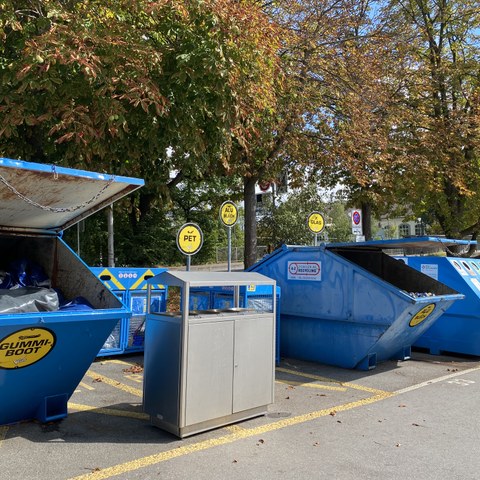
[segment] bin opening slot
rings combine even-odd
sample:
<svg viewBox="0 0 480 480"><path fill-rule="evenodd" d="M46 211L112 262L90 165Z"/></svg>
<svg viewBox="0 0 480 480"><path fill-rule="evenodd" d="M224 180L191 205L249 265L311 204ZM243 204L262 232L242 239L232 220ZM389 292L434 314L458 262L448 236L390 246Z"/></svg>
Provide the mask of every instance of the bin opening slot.
<svg viewBox="0 0 480 480"><path fill-rule="evenodd" d="M397 260L384 253L383 251L374 249L362 249L350 247L330 249L332 252L357 265L396 287L409 293L427 293L435 295L441 295L458 294L456 291L428 276L408 266L401 260Z"/></svg>

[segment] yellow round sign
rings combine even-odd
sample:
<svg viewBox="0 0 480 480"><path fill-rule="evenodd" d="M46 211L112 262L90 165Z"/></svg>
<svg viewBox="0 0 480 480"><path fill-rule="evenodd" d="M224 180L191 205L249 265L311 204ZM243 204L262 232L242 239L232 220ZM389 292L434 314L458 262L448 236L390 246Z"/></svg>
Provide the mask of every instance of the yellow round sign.
<svg viewBox="0 0 480 480"><path fill-rule="evenodd" d="M203 244L203 234L200 228L195 224L191 223L187 223L182 226L178 232L177 237L177 245L180 251L186 255L193 255L198 252L201 248Z"/></svg>
<svg viewBox="0 0 480 480"><path fill-rule="evenodd" d="M307 221L308 227L313 233L317 234L323 231L325 225L324 218L322 214L318 212L312 212L308 217Z"/></svg>
<svg viewBox="0 0 480 480"><path fill-rule="evenodd" d="M222 205L220 209L220 217L223 224L228 227L231 227L235 225L238 219L238 211L236 205L230 201L225 201Z"/></svg>
<svg viewBox="0 0 480 480"><path fill-rule="evenodd" d="M428 305L424 307L413 316L409 323L410 327L414 327L418 325L424 321L434 310L435 308L435 304L428 304Z"/></svg>
<svg viewBox="0 0 480 480"><path fill-rule="evenodd" d="M53 348L56 342L55 334L50 330L43 328L29 328L17 331L7 336L0 340L0 369L14 369L23 368L33 364L45 357Z"/></svg>

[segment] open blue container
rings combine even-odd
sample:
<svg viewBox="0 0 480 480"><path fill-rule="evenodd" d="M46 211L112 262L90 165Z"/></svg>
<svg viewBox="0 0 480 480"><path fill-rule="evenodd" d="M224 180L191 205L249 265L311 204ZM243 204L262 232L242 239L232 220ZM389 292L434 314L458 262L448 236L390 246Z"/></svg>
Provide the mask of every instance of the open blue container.
<svg viewBox="0 0 480 480"><path fill-rule="evenodd" d="M142 186L144 182L139 179L113 176L36 163L0 158L0 249L1 253L0 269L8 268L9 263L20 258L40 266L50 281L53 289L58 290L67 301L83 296L93 309L77 306L49 311L40 309L23 313L0 313L0 425L35 419L44 422L61 419L67 415L67 403L118 320L129 314L129 310L90 270L87 266L60 237L63 230Z"/></svg>
<svg viewBox="0 0 480 480"><path fill-rule="evenodd" d="M390 359L409 359L413 343L456 301L464 297L456 291L383 253L383 242L364 242L360 243L332 244L313 247L305 246L284 246L267 256L249 269L276 280L282 292L280 307L280 352L282 356L321 362L346 368L373 369L379 361ZM419 296L428 291L432 296Z"/></svg>

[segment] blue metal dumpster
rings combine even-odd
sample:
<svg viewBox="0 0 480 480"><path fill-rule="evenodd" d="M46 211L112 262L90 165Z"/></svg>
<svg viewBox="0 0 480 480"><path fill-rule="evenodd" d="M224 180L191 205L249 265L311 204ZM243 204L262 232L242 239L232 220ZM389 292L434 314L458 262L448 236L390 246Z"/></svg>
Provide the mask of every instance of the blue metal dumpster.
<svg viewBox="0 0 480 480"><path fill-rule="evenodd" d="M2 280L0 290L0 424L8 424L24 420L37 419L44 422L60 419L67 415L67 402L120 317L128 314L127 308L93 274L85 264L60 238L63 230L143 185L143 180L113 176L47 165L0 158L0 246L2 253L0 267ZM18 265L18 258L24 266L22 274L14 278L12 265ZM34 281L34 266L44 274L41 286ZM28 297L32 292L50 300L30 302ZM22 282L33 283L24 287ZM7 284L18 288L9 289Z"/></svg>
<svg viewBox="0 0 480 480"><path fill-rule="evenodd" d="M131 314L119 320L97 356L106 356L144 351L145 316L147 309L146 303L147 291L147 280L165 271L165 268L110 267L90 267L91 271L130 309ZM153 303L152 310L159 312L165 310L166 300L166 288L162 285L156 285L152 287L151 299Z"/></svg>
<svg viewBox="0 0 480 480"><path fill-rule="evenodd" d="M282 291L280 311L280 351L282 356L297 358L341 366L345 368L373 369L379 361L390 359L406 359L410 357L411 346L455 300L462 299L463 295L435 280L386 255L380 246L366 242L351 244L331 244L314 247L284 246L263 259L249 269L276 280ZM422 296L427 291L431 296Z"/></svg>
<svg viewBox="0 0 480 480"><path fill-rule="evenodd" d="M415 244L408 249L414 254L398 257L411 267L447 285L465 295L465 299L454 304L414 343L415 347L425 348L432 354L439 354L448 352L471 355L480 355L480 259L470 258L464 258L457 256L441 256L430 253L426 255L418 255L420 248ZM441 239L440 247L446 248L453 243L467 245L472 242Z"/></svg>

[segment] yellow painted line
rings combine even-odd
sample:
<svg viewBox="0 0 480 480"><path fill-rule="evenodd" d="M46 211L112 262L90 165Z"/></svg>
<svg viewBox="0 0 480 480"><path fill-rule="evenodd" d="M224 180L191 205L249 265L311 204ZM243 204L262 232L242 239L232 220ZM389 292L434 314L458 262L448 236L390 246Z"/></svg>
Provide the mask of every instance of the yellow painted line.
<svg viewBox="0 0 480 480"><path fill-rule="evenodd" d="M96 373L89 370L86 375L105 384L109 385L126 392L139 397L143 397L143 391L140 389L134 388L117 381Z"/></svg>
<svg viewBox="0 0 480 480"><path fill-rule="evenodd" d="M229 431L233 433L245 430L246 429L240 426L241 425L234 424L233 425L229 425L225 427L224 428Z"/></svg>
<svg viewBox="0 0 480 480"><path fill-rule="evenodd" d="M130 367L133 366L132 363L126 362L122 360L116 359L111 359L109 360L105 360L101 362L104 363L112 363L116 364L125 365Z"/></svg>
<svg viewBox="0 0 480 480"><path fill-rule="evenodd" d="M137 419L144 420L149 420L150 416L144 413L123 410L98 407L91 406L68 402L68 408L77 411L88 411L88 412L101 414L120 417L124 417Z"/></svg>
<svg viewBox="0 0 480 480"><path fill-rule="evenodd" d="M292 381L280 380L277 379L275 382L277 383L295 386L298 386L310 388L315 388L328 390L333 391L340 391L344 392L348 389L344 387L338 387L327 385L322 385L314 383L309 383Z"/></svg>
<svg viewBox="0 0 480 480"><path fill-rule="evenodd" d="M236 441L260 435L283 428L307 422L336 413L377 402L393 395L392 393L385 392L382 394L376 395L365 399L289 418L284 419L251 429L235 429L235 431L227 435L218 438L206 440L176 448L114 466L106 468L83 475L71 478L70 480L102 480L151 466L185 455L232 443Z"/></svg>
<svg viewBox="0 0 480 480"><path fill-rule="evenodd" d="M142 376L138 374L127 374L129 375L125 375L125 377L137 383L143 383L143 376Z"/></svg>
<svg viewBox="0 0 480 480"><path fill-rule="evenodd" d="M0 446L1 448L2 444L6 437L8 432L9 428L8 426L0 426Z"/></svg>
<svg viewBox="0 0 480 480"><path fill-rule="evenodd" d="M82 381L79 385L86 389L92 391L90 390L95 390L95 388L89 385Z"/></svg>
<svg viewBox="0 0 480 480"><path fill-rule="evenodd" d="M381 395L385 393L389 393L382 390L372 388L348 382L343 382L333 379L312 374L297 371L280 367L276 367L276 371L287 373L302 377L316 380L325 382L336 383L345 387L359 390L371 393L375 395Z"/></svg>

